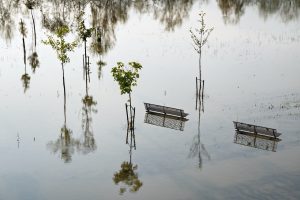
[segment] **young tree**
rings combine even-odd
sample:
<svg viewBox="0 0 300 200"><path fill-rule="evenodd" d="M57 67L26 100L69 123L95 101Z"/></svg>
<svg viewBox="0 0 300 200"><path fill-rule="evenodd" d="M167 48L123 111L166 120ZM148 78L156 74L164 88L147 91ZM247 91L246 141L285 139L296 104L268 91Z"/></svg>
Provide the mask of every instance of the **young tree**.
<svg viewBox="0 0 300 200"><path fill-rule="evenodd" d="M142 69L142 65L136 62L128 62L129 66L125 66L124 63L118 61L117 66L113 67L111 71L115 81L117 81L119 85L121 93L121 95L126 94L130 95L129 96L130 108L131 106L131 97L132 87L137 85L137 80L139 77L139 70Z"/></svg>
<svg viewBox="0 0 300 200"><path fill-rule="evenodd" d="M80 13L77 18L77 30L79 39L83 41L84 43L84 62L83 60L84 65L85 77L86 81L88 80L90 71L89 68L89 59L87 55L87 39L91 37L92 35L92 30L93 32L94 28L86 28L84 18L83 20L84 12L80 12Z"/></svg>
<svg viewBox="0 0 300 200"><path fill-rule="evenodd" d="M69 42L71 43L66 42L65 37L70 31L69 27L67 25L64 25L57 27L55 31L55 37L51 36L48 35L48 40L43 40L42 42L47 45L49 45L56 51L58 59L61 61L62 66L62 68L64 64L69 62L70 60L67 54L67 52L72 51L77 47L78 42L77 41Z"/></svg>
<svg viewBox="0 0 300 200"><path fill-rule="evenodd" d="M63 74L63 83L64 91L65 93L65 89L64 70L64 64L69 62L70 60L67 54L69 51L73 51L77 46L78 42L76 41L74 41L70 43L66 42L65 37L70 31L69 27L65 25L64 25L57 27L55 31L55 37L51 36L48 35L48 40L43 40L42 42L47 45L50 45L55 51L56 49L57 56L61 63L62 70Z"/></svg>
<svg viewBox="0 0 300 200"><path fill-rule="evenodd" d="M199 77L200 81L202 80L201 73L201 62L202 48L206 43L208 39L209 35L210 35L214 28L213 27L208 29L207 30L206 25L204 19L205 14L202 10L199 15L200 16L200 20L198 20L200 23L200 28L195 28L195 32L190 29L191 37L194 43L194 48L199 55Z"/></svg>

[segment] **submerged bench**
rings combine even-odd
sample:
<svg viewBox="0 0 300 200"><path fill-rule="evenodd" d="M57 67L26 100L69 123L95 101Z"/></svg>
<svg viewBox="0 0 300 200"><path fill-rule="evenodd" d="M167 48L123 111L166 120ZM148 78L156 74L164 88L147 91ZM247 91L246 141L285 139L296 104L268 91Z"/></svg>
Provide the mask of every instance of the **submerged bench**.
<svg viewBox="0 0 300 200"><path fill-rule="evenodd" d="M165 115L178 116L183 118L187 116L188 114L183 111L185 110L174 108L158 105L148 103L144 103L145 108L147 112L160 113Z"/></svg>
<svg viewBox="0 0 300 200"><path fill-rule="evenodd" d="M234 125L236 131L241 132L252 133L256 135L261 135L273 138L275 138L275 139L281 135L281 133L278 133L276 129L265 127L250 124L238 122L233 121Z"/></svg>

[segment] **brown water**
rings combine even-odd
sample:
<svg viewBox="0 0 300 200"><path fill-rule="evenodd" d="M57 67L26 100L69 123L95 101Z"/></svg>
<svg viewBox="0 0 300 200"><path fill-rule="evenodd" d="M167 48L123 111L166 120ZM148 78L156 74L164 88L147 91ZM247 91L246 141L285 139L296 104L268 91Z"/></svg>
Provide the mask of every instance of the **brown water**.
<svg viewBox="0 0 300 200"><path fill-rule="evenodd" d="M164 1L143 0L135 1L93 1L80 4L75 1L40 1L31 12L22 1L0 1L0 97L1 101L0 112L0 199L73 199L192 199L300 199L300 78L300 56L300 0L278 1L184 0ZM73 30L65 40L72 41L76 36L76 17L81 10L85 11L84 19L87 27L95 26L102 39L93 36L87 40L87 53L90 58L90 83L84 79L83 63L84 45L82 44L70 54L70 63L65 64L64 70L65 86L65 99L64 92L62 68L54 50L42 43L51 33L49 28L55 20L68 24ZM138 82L132 93L132 103L136 110L134 138L126 143L127 126L125 105L128 95L121 95L118 84L113 80L111 69L118 62L138 61L143 65ZM189 30L199 26L199 11L206 12L205 21L207 28L215 27L202 50L202 77L205 81L203 101L204 111L196 110L196 90L195 79L199 73L197 53L194 49ZM252 138L244 135L236 135L232 121L239 121L274 128L282 134L279 142L274 143L260 139L255 149L251 143ZM143 122L150 120L161 126L163 118L153 116L149 119L145 114L144 102L184 109L189 114L185 123L169 120L166 128ZM25 38L26 60L25 67L22 35L19 30L21 18L26 26L27 34ZM37 51L39 64L34 73L27 58ZM100 70L97 64L100 60L108 64ZM93 101L84 101L85 96L92 97ZM33 19L35 23L36 33L36 48ZM116 177L119 172L119 183Z"/></svg>

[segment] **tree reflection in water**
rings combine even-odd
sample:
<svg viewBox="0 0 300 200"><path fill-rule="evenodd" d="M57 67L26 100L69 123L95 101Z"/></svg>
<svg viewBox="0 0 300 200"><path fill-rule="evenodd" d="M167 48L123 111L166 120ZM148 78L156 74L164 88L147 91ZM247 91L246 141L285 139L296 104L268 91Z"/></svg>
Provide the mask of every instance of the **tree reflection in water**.
<svg viewBox="0 0 300 200"><path fill-rule="evenodd" d="M40 63L39 64L38 54L36 50L37 42L36 26L35 21L34 13L33 9L37 6L38 6L38 1L34 0L28 0L25 2L26 8L30 10L32 20L33 30L33 34L32 32L33 37L32 48L32 53L28 58L29 63L32 69L33 73L35 73L36 69L39 67Z"/></svg>
<svg viewBox="0 0 300 200"><path fill-rule="evenodd" d="M64 160L65 163L68 163L72 161L72 155L75 151L75 148L78 148L79 144L79 141L75 139L72 138L72 130L67 127L67 123L66 104L66 92L65 85L64 68L62 68L63 72L63 76L64 100L64 123L62 128L61 129L60 137L55 141L54 142L52 141L47 144L47 147L55 154L59 152L60 152L60 156L62 160Z"/></svg>
<svg viewBox="0 0 300 200"><path fill-rule="evenodd" d="M82 100L83 105L82 110L82 119L83 137L83 141L80 142L79 151L80 151L85 154L97 150L97 146L93 135L92 125L91 127L92 120L92 116L91 118L92 113L97 113L97 109L95 107L98 103L94 100L93 96L89 95L89 87L88 85L90 81L89 77L90 69L89 71L90 66L89 63L86 63L84 73L85 71L85 96ZM83 59L85 59L84 56Z"/></svg>
<svg viewBox="0 0 300 200"><path fill-rule="evenodd" d="M134 1L128 0L120 1L116 0L80 1L65 1L59 0L53 1L47 0L43 1L35 0L27 0L23 3L30 11L34 26L34 33L36 35L34 14L34 10L38 10L41 12L43 28L49 29L53 33L57 27L64 25L71 27L74 22L76 17L83 11L90 9L91 15L91 23L93 28L95 28L91 45L91 51L96 55L104 55L114 47L116 41L115 30L118 24L127 22L129 16L129 12L132 8L141 13L152 13L155 19L159 20L165 27L166 31L173 31L176 26L180 26L185 18L188 17L188 13L195 1L196 0L174 0L176 1L166 0L149 0L141 1L143 0ZM14 0L9 3L4 2L0 3L0 31L3 37L9 40L13 37L14 21L15 19L11 15L21 11L20 6L22 1Z"/></svg>
<svg viewBox="0 0 300 200"><path fill-rule="evenodd" d="M165 26L165 30L169 31L173 31L174 30L176 26L181 26L183 19L188 17L189 16L189 12L191 8L194 3L194 0L161 0L159 1L153 1L155 5L153 7L153 11L155 19L158 19Z"/></svg>
<svg viewBox="0 0 300 200"><path fill-rule="evenodd" d="M12 0L10 1L0 1L0 35L8 42L10 42L14 36L15 26L16 25L14 20L15 20L13 16L18 12L19 7L20 3L19 0Z"/></svg>
<svg viewBox="0 0 300 200"><path fill-rule="evenodd" d="M60 156L62 160L64 160L65 163L68 163L72 161L72 154L74 154L76 148L78 148L80 142L72 137L72 130L68 128L67 123L66 104L66 91L64 88L64 123L62 128L61 129L60 137L55 141L54 142L52 141L47 144L47 147L55 154L59 152L60 152ZM64 76L63 74L63 83L65 86L65 81Z"/></svg>
<svg viewBox="0 0 300 200"><path fill-rule="evenodd" d="M27 72L26 54L26 46L25 39L27 36L27 29L25 24L21 18L21 20L19 24L19 30L22 36L23 55L24 69L24 73L21 77L21 80L23 84L24 92L25 94L28 89L29 89L30 81L30 77L28 73Z"/></svg>
<svg viewBox="0 0 300 200"><path fill-rule="evenodd" d="M284 1L276 0L258 0L254 1L248 0L217 0L218 5L222 12L224 21L226 23L230 23L235 24L239 22L241 17L245 14L246 7L256 6L258 8L260 16L266 19L271 15L278 14L280 15L283 22L288 22L298 18L299 16L300 0L282 0Z"/></svg>
<svg viewBox="0 0 300 200"><path fill-rule="evenodd" d="M138 167L138 165L134 165L132 162L132 150L137 148L136 147L135 138L134 128L132 128L128 127L127 132L127 137L129 133L130 135L130 142L128 143L129 147L129 156L130 154L129 163L128 161L124 161L121 165L121 169L119 171L114 174L113 179L114 183L117 185L121 183L124 185L120 187L120 195L122 195L129 189L130 192L136 192L141 188L143 184L139 179L137 171Z"/></svg>

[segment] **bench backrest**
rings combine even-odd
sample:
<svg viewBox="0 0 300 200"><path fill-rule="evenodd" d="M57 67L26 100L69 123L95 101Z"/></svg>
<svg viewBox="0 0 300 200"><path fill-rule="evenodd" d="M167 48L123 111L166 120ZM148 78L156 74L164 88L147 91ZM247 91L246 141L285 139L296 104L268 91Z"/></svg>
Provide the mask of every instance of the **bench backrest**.
<svg viewBox="0 0 300 200"><path fill-rule="evenodd" d="M236 130L246 131L249 132L261 134L269 136L273 136L277 137L281 135L282 134L278 133L276 129L265 127L249 124L238 122L233 122Z"/></svg>
<svg viewBox="0 0 300 200"><path fill-rule="evenodd" d="M189 114L186 113L181 109L174 108L158 105L148 103L144 103L145 107L146 110L149 111L155 112L162 113L170 115L172 115L185 117Z"/></svg>

